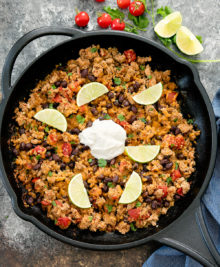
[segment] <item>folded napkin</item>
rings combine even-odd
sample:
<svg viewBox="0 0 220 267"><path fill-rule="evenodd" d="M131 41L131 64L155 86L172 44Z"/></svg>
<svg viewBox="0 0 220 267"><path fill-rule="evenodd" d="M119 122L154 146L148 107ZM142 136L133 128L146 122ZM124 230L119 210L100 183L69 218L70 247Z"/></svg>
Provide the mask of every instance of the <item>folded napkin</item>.
<svg viewBox="0 0 220 267"><path fill-rule="evenodd" d="M207 220L207 227L214 242L218 251L220 252L220 193L219 195L220 189L220 143L219 141L218 146L217 158L213 176L205 193L202 200L206 208L206 212L204 215ZM159 249L155 251L143 265L143 267L161 267L159 266L168 267L172 266L185 267L198 267L203 266L190 257L174 249L170 248L166 246L164 246ZM220 89L219 89L213 101L213 107L216 118L216 121L218 133L218 140L220 140Z"/></svg>

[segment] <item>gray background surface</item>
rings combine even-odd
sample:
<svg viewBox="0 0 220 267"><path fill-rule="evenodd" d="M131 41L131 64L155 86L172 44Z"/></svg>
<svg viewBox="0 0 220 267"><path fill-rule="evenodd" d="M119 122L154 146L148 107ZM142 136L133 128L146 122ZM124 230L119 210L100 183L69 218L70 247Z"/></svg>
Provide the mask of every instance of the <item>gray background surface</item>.
<svg viewBox="0 0 220 267"><path fill-rule="evenodd" d="M141 266L155 248L147 245L128 250L112 252L99 252L82 250L62 243L50 237L43 233L30 223L24 221L15 215L9 198L0 179L0 266L72 266ZM27 32L38 27L54 25L55 26L73 26L74 22L75 8L87 11L91 19L89 25L85 30L98 29L96 22L96 12L101 10L104 5L116 6L116 0L108 0L104 3L97 3L93 0L4 0L0 0L0 70L1 70L6 56L14 42ZM174 9L181 11L183 18L183 24L191 29L195 34L202 35L204 42L204 52L197 58L208 59L220 59L220 0L199 0L195 1L187 0L159 0L155 2L157 7L164 5L168 5ZM13 82L20 72L37 56L48 48L62 41L65 37L43 37L27 46L20 54L16 63L13 74ZM207 91L211 100L220 84L219 74L220 72L220 63L203 63L197 65L202 82ZM152 29L151 24L143 36L155 39Z"/></svg>

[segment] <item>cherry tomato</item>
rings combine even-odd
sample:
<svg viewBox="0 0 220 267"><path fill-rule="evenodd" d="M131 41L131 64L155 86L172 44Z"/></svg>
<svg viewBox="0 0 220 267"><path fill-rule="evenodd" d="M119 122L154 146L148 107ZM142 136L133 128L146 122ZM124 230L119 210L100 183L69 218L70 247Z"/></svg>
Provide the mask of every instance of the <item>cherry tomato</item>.
<svg viewBox="0 0 220 267"><path fill-rule="evenodd" d="M70 155L72 151L72 147L70 143L65 143L62 145L62 149L63 153L65 156L69 156Z"/></svg>
<svg viewBox="0 0 220 267"><path fill-rule="evenodd" d="M56 225L60 226L61 229L65 229L68 228L71 222L71 220L67 217L62 217L58 218Z"/></svg>
<svg viewBox="0 0 220 267"><path fill-rule="evenodd" d="M145 10L145 7L143 3L139 1L135 1L131 3L129 7L129 12L134 16L139 16L143 14Z"/></svg>
<svg viewBox="0 0 220 267"><path fill-rule="evenodd" d="M102 16L100 16L97 20L98 23L101 28L108 28L111 24L112 20L110 15L106 13L103 13Z"/></svg>
<svg viewBox="0 0 220 267"><path fill-rule="evenodd" d="M131 218L132 219L137 220L139 218L140 214L140 208L136 208L128 210L128 214Z"/></svg>
<svg viewBox="0 0 220 267"><path fill-rule="evenodd" d="M131 62L136 60L136 54L133 49L129 49L129 50L124 51L124 53L128 63L132 63Z"/></svg>
<svg viewBox="0 0 220 267"><path fill-rule="evenodd" d="M166 96L166 101L169 103L171 103L175 101L178 95L178 93L176 92L170 92L172 93L168 93Z"/></svg>
<svg viewBox="0 0 220 267"><path fill-rule="evenodd" d="M105 0L96 0L96 2L105 2Z"/></svg>
<svg viewBox="0 0 220 267"><path fill-rule="evenodd" d="M111 26L112 30L116 30L123 31L125 27L125 23L118 18L117 18L113 20L111 24Z"/></svg>
<svg viewBox="0 0 220 267"><path fill-rule="evenodd" d="M175 141L175 145L177 149L182 149L184 147L185 143L184 137L182 135L178 135L177 137L176 135Z"/></svg>
<svg viewBox="0 0 220 267"><path fill-rule="evenodd" d="M167 186L158 186L158 189L162 189L164 194L163 194L162 198L165 198L168 194L167 190Z"/></svg>
<svg viewBox="0 0 220 267"><path fill-rule="evenodd" d="M79 27L83 27L87 26L88 23L90 18L89 17L89 16L86 12L82 11L83 12L79 12L75 17L75 22Z"/></svg>
<svg viewBox="0 0 220 267"><path fill-rule="evenodd" d="M172 181L174 181L179 178L182 177L182 176L179 169L178 169L176 170L175 170L171 173Z"/></svg>
<svg viewBox="0 0 220 267"><path fill-rule="evenodd" d="M118 7L122 9L124 9L128 8L130 4L130 0L117 0Z"/></svg>
<svg viewBox="0 0 220 267"><path fill-rule="evenodd" d="M181 196L183 196L182 188L178 188L177 190L177 194Z"/></svg>

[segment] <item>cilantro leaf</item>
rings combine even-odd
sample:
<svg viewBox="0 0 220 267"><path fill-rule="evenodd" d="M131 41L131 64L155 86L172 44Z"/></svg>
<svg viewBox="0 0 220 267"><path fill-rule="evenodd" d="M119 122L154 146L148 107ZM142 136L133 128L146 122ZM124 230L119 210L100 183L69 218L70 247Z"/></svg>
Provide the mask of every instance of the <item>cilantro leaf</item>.
<svg viewBox="0 0 220 267"><path fill-rule="evenodd" d="M49 131L50 130L48 126L46 126L44 130L47 134Z"/></svg>
<svg viewBox="0 0 220 267"><path fill-rule="evenodd" d="M93 216L88 216L89 221L91 222L93 218Z"/></svg>
<svg viewBox="0 0 220 267"><path fill-rule="evenodd" d="M108 119L107 120L112 118L108 115L110 114L105 114L104 117L104 119Z"/></svg>
<svg viewBox="0 0 220 267"><path fill-rule="evenodd" d="M137 229L132 222L130 225L131 230L135 232Z"/></svg>
<svg viewBox="0 0 220 267"><path fill-rule="evenodd" d="M53 109L53 103L50 103L49 106L50 109Z"/></svg>
<svg viewBox="0 0 220 267"><path fill-rule="evenodd" d="M97 52L98 49L95 47L94 47L89 50L93 53Z"/></svg>
<svg viewBox="0 0 220 267"><path fill-rule="evenodd" d="M77 114L76 119L79 124L83 124L85 120L85 118L83 116L79 115L78 116Z"/></svg>
<svg viewBox="0 0 220 267"><path fill-rule="evenodd" d="M108 212L109 214L112 210L112 205L107 205L109 204L106 205Z"/></svg>
<svg viewBox="0 0 220 267"><path fill-rule="evenodd" d="M55 201L52 201L52 205L54 206L58 206L57 205Z"/></svg>
<svg viewBox="0 0 220 267"><path fill-rule="evenodd" d="M69 71L68 76L72 76L72 73L70 72Z"/></svg>
<svg viewBox="0 0 220 267"><path fill-rule="evenodd" d="M92 158L89 158L88 161L90 164L92 162Z"/></svg>
<svg viewBox="0 0 220 267"><path fill-rule="evenodd" d="M169 176L166 180L167 184L171 183L172 182L172 178L170 177Z"/></svg>
<svg viewBox="0 0 220 267"><path fill-rule="evenodd" d="M196 37L202 45L203 42L202 37L203 36L198 35L196 35Z"/></svg>
<svg viewBox="0 0 220 267"><path fill-rule="evenodd" d="M170 7L166 6L164 7L162 6L161 8L157 9L157 14L160 15L164 18L171 13L172 13L172 9Z"/></svg>
<svg viewBox="0 0 220 267"><path fill-rule="evenodd" d="M37 155L36 158L38 160L40 160L41 156L39 155Z"/></svg>
<svg viewBox="0 0 220 267"><path fill-rule="evenodd" d="M177 170L179 166L178 162L175 162L175 170Z"/></svg>
<svg viewBox="0 0 220 267"><path fill-rule="evenodd" d="M98 166L101 167L105 167L107 165L107 161L106 160L101 158L102 159L98 159Z"/></svg>
<svg viewBox="0 0 220 267"><path fill-rule="evenodd" d="M188 119L187 122L189 124L193 124L194 123L193 119Z"/></svg>
<svg viewBox="0 0 220 267"><path fill-rule="evenodd" d="M134 135L131 133L132 134L128 134L128 138L133 138Z"/></svg>
<svg viewBox="0 0 220 267"><path fill-rule="evenodd" d="M103 8L104 11L108 13L111 17L113 19L118 18L122 20L123 20L125 16L124 13L119 10L120 9L114 8L109 7L111 6L107 6Z"/></svg>
<svg viewBox="0 0 220 267"><path fill-rule="evenodd" d="M144 123L146 123L146 119L144 118L140 118L140 122L141 121Z"/></svg>
<svg viewBox="0 0 220 267"><path fill-rule="evenodd" d="M134 33L134 34L138 34L138 32L136 28L137 27L132 27L128 25L126 27L125 25L124 31Z"/></svg>
<svg viewBox="0 0 220 267"><path fill-rule="evenodd" d="M140 16L135 16L131 15L131 13L128 14L128 19L132 21L133 21L134 25L135 25L140 28L142 29L147 27L149 23L149 20L148 19L144 14Z"/></svg>
<svg viewBox="0 0 220 267"><path fill-rule="evenodd" d="M50 87L52 87L52 89L56 89L57 88L54 84Z"/></svg>
<svg viewBox="0 0 220 267"><path fill-rule="evenodd" d="M124 121L125 119L125 117L121 114L120 113L117 117L120 121Z"/></svg>
<svg viewBox="0 0 220 267"><path fill-rule="evenodd" d="M49 171L48 174L49 178L50 177L53 175L52 171Z"/></svg>
<svg viewBox="0 0 220 267"><path fill-rule="evenodd" d="M114 186L115 185L111 182L108 182L107 185L109 188L113 188Z"/></svg>
<svg viewBox="0 0 220 267"><path fill-rule="evenodd" d="M142 70L145 70L145 65L141 65L138 67Z"/></svg>
<svg viewBox="0 0 220 267"><path fill-rule="evenodd" d="M114 78L114 82L116 85L120 85L121 83L121 79L117 77Z"/></svg>
<svg viewBox="0 0 220 267"><path fill-rule="evenodd" d="M134 206L139 207L141 206L141 202L137 201L136 205Z"/></svg>

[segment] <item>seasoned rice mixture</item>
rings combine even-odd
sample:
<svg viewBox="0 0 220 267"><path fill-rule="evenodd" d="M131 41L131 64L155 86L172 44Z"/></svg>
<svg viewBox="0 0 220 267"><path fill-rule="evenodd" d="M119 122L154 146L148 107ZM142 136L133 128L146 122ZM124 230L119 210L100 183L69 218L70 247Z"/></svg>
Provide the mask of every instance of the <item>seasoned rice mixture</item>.
<svg viewBox="0 0 220 267"><path fill-rule="evenodd" d="M195 170L195 149L193 145L200 132L193 129L192 120L184 119L177 99L178 93L176 84L171 81L171 70L160 71L151 69L151 57L140 57L131 49L121 53L115 48L104 49L94 45L79 51L79 58L70 60L65 67L59 66L33 89L28 99L19 103L19 107L15 108L16 132L11 136L10 144L16 157L14 175L17 182L22 183L26 190L23 196L24 206L40 205L47 215L59 228L66 229L73 223L81 229L88 229L92 231L118 231L122 234L151 225L155 226L161 214L166 214L168 209L174 205L175 200L182 198L190 189L190 184L187 180ZM80 144L78 134L84 129L91 126L93 121L99 118L101 120L110 119L119 124L127 131L126 145L156 144L161 146L160 151L156 158L147 164L140 164L130 159L127 155L123 154L107 162L106 167L101 164L91 155L89 147ZM73 176L78 173L82 174L92 207L88 209L80 209L70 202L68 195L68 185ZM107 86L110 92L79 108L76 103L76 97L77 93L83 85L95 81L102 83ZM63 133L34 119L34 115L39 111L46 108L55 108L66 117L68 125L67 131ZM124 205L117 203L133 170L140 175L143 183L141 195L134 203ZM132 96L159 82L163 83L163 95L156 104L146 106L135 103Z"/></svg>

